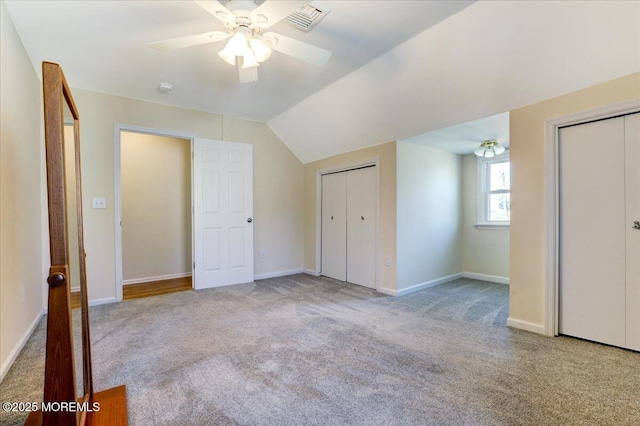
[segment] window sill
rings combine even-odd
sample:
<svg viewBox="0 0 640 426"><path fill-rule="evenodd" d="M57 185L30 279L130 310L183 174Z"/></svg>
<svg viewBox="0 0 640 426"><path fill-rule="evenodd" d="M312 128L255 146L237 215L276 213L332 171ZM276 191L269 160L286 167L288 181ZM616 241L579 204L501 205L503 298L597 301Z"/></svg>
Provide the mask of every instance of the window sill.
<svg viewBox="0 0 640 426"><path fill-rule="evenodd" d="M508 224L490 224L485 223L481 224L474 224L475 227L480 230L509 230L510 225Z"/></svg>

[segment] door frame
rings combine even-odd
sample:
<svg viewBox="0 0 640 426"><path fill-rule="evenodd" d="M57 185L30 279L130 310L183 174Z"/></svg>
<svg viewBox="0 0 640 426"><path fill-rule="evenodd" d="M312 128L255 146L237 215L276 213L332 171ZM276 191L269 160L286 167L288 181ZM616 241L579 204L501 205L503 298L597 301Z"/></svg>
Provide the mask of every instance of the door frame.
<svg viewBox="0 0 640 426"><path fill-rule="evenodd" d="M322 176L328 174L343 172L355 169L371 166L375 166L375 209L376 213L375 234L375 290L379 291L382 286L381 256L380 207L380 156L374 156L369 158L335 166L319 169L316 173L316 222L315 267L313 274L317 276L321 275L322 267L322 209Z"/></svg>
<svg viewBox="0 0 640 426"><path fill-rule="evenodd" d="M186 133L119 123L114 123L114 220L115 242L115 283L116 301L123 301L123 281L122 258L122 232L121 221L122 217L121 182L121 132L137 133L164 137L168 137L184 139L190 141L191 160L190 165L191 193L191 210L193 216L193 154L195 134ZM193 242L192 237L192 256L191 265L193 265L194 257ZM191 220L191 234L193 237L193 220ZM192 277L193 275L193 266L192 267ZM194 284L192 281L192 288Z"/></svg>
<svg viewBox="0 0 640 426"><path fill-rule="evenodd" d="M607 106L586 111L563 116L545 121L545 164L546 244L545 252L546 264L545 278L544 325L544 334L548 336L558 336L559 299L558 295L559 287L559 278L560 256L559 248L560 228L559 208L560 202L558 145L560 128L640 112L640 97Z"/></svg>

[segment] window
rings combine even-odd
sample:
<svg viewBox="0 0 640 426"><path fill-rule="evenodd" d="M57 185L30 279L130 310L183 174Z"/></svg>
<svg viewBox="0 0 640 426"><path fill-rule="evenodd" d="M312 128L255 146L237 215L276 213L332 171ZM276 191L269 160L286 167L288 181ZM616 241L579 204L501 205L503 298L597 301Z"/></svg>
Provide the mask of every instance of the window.
<svg viewBox="0 0 640 426"><path fill-rule="evenodd" d="M476 227L481 228L485 228L508 227L510 222L510 165L509 154L507 153L489 159L483 158L478 158L478 215Z"/></svg>

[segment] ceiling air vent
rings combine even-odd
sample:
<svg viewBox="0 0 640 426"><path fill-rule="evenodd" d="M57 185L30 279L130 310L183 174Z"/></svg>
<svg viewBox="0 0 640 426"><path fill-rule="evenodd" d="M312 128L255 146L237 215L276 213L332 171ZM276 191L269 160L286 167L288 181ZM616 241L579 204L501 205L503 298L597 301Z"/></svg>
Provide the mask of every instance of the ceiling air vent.
<svg viewBox="0 0 640 426"><path fill-rule="evenodd" d="M331 11L329 10L321 10L310 4L302 7L297 11L291 14L287 17L285 19L288 23L306 32L308 32Z"/></svg>

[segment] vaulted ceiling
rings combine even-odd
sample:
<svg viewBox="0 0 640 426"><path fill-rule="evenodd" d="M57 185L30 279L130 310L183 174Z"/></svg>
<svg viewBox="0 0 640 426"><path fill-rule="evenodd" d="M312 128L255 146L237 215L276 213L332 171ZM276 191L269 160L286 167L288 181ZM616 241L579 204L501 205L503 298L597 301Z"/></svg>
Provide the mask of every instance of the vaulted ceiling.
<svg viewBox="0 0 640 426"><path fill-rule="evenodd" d="M314 3L331 12L307 34L282 20L268 30L332 51L332 56L324 67L318 67L276 52L259 67L259 81L243 85L239 81L236 69L222 60L217 53L226 45L224 41L164 52L151 48L149 43L172 38L225 29L224 24L193 1L186 0L172 1L6 1L7 7L35 69L39 72L43 59L60 63L71 85L79 88L265 122L405 41L469 5L470 1L453 2L447 1L322 1ZM167 95L156 90L159 82L173 83L174 90Z"/></svg>
<svg viewBox="0 0 640 426"><path fill-rule="evenodd" d="M223 24L192 1L6 1L7 7L37 72L43 59L61 63L72 87L266 122L299 159L305 163L336 154L415 135L502 112L640 71L640 2L540 1L337 1L315 0L314 5L332 11L308 34L280 21L272 30L334 52L325 67L317 67L275 52L259 69L259 82L239 84L236 71L217 56L223 42L160 53L147 45L152 41L223 29ZM159 82L172 82L174 89L169 95L156 91Z"/></svg>
<svg viewBox="0 0 640 426"><path fill-rule="evenodd" d="M486 140L495 139L505 148L509 148L510 143L509 138L509 113L506 112L446 127L421 134L404 139L400 139L399 142L405 142L423 145L460 155L471 154L479 147L480 143Z"/></svg>

